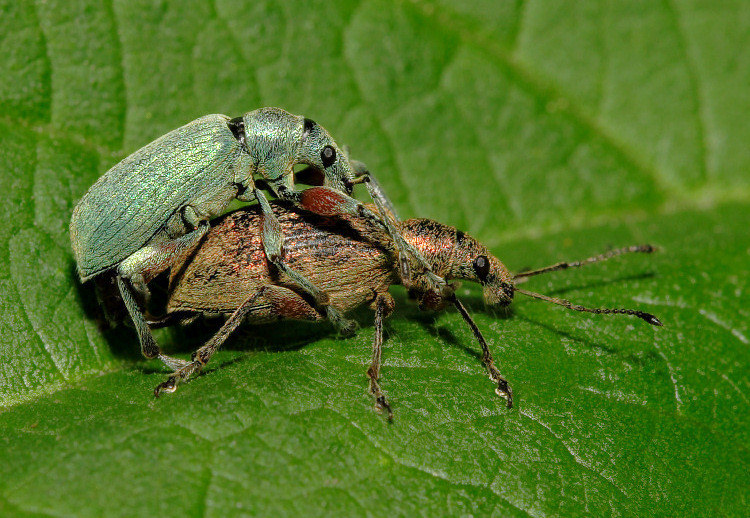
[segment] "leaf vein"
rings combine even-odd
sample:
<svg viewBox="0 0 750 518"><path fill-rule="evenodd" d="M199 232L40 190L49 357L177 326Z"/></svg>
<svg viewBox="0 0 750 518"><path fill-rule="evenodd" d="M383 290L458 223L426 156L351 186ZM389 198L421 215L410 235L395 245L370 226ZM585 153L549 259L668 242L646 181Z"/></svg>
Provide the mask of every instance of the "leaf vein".
<svg viewBox="0 0 750 518"><path fill-rule="evenodd" d="M571 448L569 447L561 437L554 433L550 426L526 411L522 410L520 414L543 428L556 440L564 447L576 463L587 471L595 475L616 490L629 502L629 497L612 479L597 471L592 467L585 463L581 457Z"/></svg>

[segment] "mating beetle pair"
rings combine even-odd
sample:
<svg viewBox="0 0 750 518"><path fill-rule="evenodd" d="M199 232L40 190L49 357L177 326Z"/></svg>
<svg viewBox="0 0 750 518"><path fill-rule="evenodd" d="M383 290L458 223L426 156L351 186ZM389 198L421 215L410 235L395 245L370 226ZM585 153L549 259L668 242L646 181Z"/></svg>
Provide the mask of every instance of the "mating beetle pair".
<svg viewBox="0 0 750 518"><path fill-rule="evenodd" d="M256 321L281 318L328 319L345 331L353 329L343 314L363 303L370 303L376 311L376 333L369 375L370 389L379 407L391 410L378 384L383 319L394 307L387 288L392 284L406 284L425 308L439 309L452 302L472 329L483 350L482 360L499 392L512 406L512 390L495 366L483 336L445 279L467 279L482 283L487 303L508 305L516 292L553 302L578 311L632 314L658 326L659 322L653 315L633 310L591 309L516 288L516 280L565 267L579 266L628 252L651 252L651 247L631 247L576 263L564 263L514 276L480 244L460 231L429 220L398 221L386 197L361 163L350 161L323 128L311 121L276 108L263 108L233 120L221 115L208 115L167 134L139 150L112 168L88 191L73 212L70 229L74 253L83 282L106 272L113 273L121 296L137 330L143 354L148 358L158 357L176 372L156 392L175 390L177 383L201 368L232 331L245 319ZM190 320L202 313L232 315L219 332L187 362L160 353L141 309L148 300L148 283L168 268L171 272L167 319ZM234 199L258 202L258 207L229 214L213 229L208 224ZM373 210L349 196L355 183L365 183L377 207ZM307 164L299 179L316 186L299 192L294 189L294 165ZM259 187L265 187L291 207L272 207Z"/></svg>
<svg viewBox="0 0 750 518"><path fill-rule="evenodd" d="M361 163L349 159L324 128L309 119L275 108L261 108L234 119L221 115L207 115L169 133L138 150L110 169L86 193L74 210L70 226L70 237L81 280L86 281L104 272L114 270L119 291L137 331L143 355L149 358L159 357L169 365L170 360L162 355L140 311L139 304L148 299L148 282L178 259L191 253L208 231L210 220L220 215L234 198L259 202L264 251L268 260L315 300L316 304L344 334L354 332L353 322L347 320L328 302L327 295L284 261L281 229L260 187L265 187L278 197L314 212L326 215L358 215L394 234L396 222L384 215L390 203ZM407 279L415 272L414 282L427 282L442 291L446 282L430 273L423 258L398 235L393 235ZM309 166L303 175L307 182L324 186L322 193L329 191L342 193L333 205L328 198L296 192L294 168L298 163ZM356 183L365 183L380 212L379 216L348 195Z"/></svg>

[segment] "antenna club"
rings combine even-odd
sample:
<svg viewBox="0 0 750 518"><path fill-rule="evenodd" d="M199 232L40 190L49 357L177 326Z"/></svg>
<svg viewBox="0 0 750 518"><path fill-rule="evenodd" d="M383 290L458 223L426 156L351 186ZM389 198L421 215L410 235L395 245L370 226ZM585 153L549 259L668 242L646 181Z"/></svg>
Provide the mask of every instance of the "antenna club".
<svg viewBox="0 0 750 518"><path fill-rule="evenodd" d="M649 313L643 312L639 312L635 315L652 325L657 326L663 326L664 324L655 316Z"/></svg>

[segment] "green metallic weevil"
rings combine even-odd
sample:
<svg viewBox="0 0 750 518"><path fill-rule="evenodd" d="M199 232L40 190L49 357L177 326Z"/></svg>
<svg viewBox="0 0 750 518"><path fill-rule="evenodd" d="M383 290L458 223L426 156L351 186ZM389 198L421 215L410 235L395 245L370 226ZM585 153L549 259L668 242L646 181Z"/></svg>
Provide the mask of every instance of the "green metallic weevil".
<svg viewBox="0 0 750 518"><path fill-rule="evenodd" d="M293 202L302 208L327 215L360 216L392 233L407 278L447 291L444 281L429 271L423 258L398 235L395 220L388 216L391 205L363 164L349 159L324 128L309 119L275 108L261 108L234 119L218 114L204 116L168 133L135 152L110 169L91 187L74 209L70 225L70 236L80 278L84 282L106 271L116 271L116 282L139 337L142 353L148 358L160 357L167 365L173 365L172 359L162 355L140 311L139 303L149 298L147 283L176 260L189 254L207 233L209 220L221 214L234 198L244 201L258 201L261 209L260 225L265 256L316 302L330 320L344 333L353 332L353 324L328 303L328 297L308 277L289 267L284 258L282 231L260 187L266 188L279 198ZM334 204L321 204L318 199L295 190L294 167L305 163L309 168L299 174L299 180L345 194ZM356 183L365 183L380 212L380 217L349 196Z"/></svg>
<svg viewBox="0 0 750 518"><path fill-rule="evenodd" d="M253 206L230 213L217 221L194 254L172 269L165 318L152 323L156 325L193 321L201 315L229 315L228 320L212 339L194 353L190 362L180 360L170 378L155 389L155 394L174 391L179 383L201 369L231 333L243 322L262 323L285 319L320 321L325 317L300 294L295 281L282 271L278 271L265 260L258 224L262 216ZM375 334L371 364L367 372L376 406L391 414L390 407L378 383L383 335L383 319L394 310L394 300L388 292L390 285L403 283L396 248L389 233L374 227L361 217L339 218L322 218L273 202L272 208L283 231L286 259L290 265L328 293L332 304L344 313L367 303L375 312ZM428 219L411 219L399 223L400 235L421 253L435 274L448 279L468 280L482 284L485 302L489 305L508 306L517 292L580 311L596 313L634 315L654 325L662 325L653 315L638 310L588 308L518 288L517 284L534 275L597 262L625 253L654 251L649 245L619 249L576 263L560 263L543 269L513 274L480 243L460 230ZM453 304L471 329L482 349L481 359L499 395L507 399L507 407L512 407L512 390L495 365L487 343L468 312L452 291L443 295L431 289L411 289L421 308L438 310ZM327 198L344 196L312 186L306 193Z"/></svg>

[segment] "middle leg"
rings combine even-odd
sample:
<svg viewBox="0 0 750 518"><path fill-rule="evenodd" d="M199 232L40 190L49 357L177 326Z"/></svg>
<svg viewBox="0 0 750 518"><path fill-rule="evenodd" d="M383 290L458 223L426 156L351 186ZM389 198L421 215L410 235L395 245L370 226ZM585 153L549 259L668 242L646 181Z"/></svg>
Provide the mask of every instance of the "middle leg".
<svg viewBox="0 0 750 518"><path fill-rule="evenodd" d="M356 332L357 326L355 321L347 319L335 308L331 305L328 295L319 289L305 277L295 270L289 267L283 260L283 235L280 224L263 193L255 188L255 194L262 212L262 243L267 259L280 271L294 281L296 285L306 293L312 296L316 304L343 336L351 336Z"/></svg>
<svg viewBox="0 0 750 518"><path fill-rule="evenodd" d="M393 298L389 293L385 292L377 295L375 302L375 333L374 337L371 364L367 371L367 375L369 379L369 392L375 399L376 407L386 412L388 420L392 421L393 417L393 413L390 405L386 399L378 382L380 375L381 358L383 338L383 320L393 310L394 304Z"/></svg>

